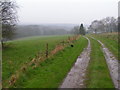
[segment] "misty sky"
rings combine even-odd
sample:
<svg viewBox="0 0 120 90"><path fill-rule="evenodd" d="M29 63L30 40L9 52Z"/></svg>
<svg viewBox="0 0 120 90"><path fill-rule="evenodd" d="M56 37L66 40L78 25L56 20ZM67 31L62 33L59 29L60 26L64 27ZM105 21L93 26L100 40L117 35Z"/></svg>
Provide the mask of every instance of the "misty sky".
<svg viewBox="0 0 120 90"><path fill-rule="evenodd" d="M64 23L71 24L78 24L82 23L86 24L90 24L93 20L98 19L98 20L108 16L114 16L116 19L118 15L118 1L120 0L16 0L18 5L19 5L18 13L19 19L19 23L22 24L46 24L44 23L51 24L59 23L66 24Z"/></svg>

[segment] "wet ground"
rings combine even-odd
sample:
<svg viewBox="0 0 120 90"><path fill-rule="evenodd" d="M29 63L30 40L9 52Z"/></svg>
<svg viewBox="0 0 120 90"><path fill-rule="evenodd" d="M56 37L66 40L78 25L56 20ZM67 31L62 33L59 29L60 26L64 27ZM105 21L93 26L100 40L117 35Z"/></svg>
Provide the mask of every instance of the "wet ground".
<svg viewBox="0 0 120 90"><path fill-rule="evenodd" d="M90 44L90 40L86 37L84 37L88 40L88 44L87 48L84 49L80 56L79 55L74 65L71 69L67 76L66 77L63 82L60 86L60 88L85 88L84 81L85 79L86 69L89 63L90 57L91 48ZM110 75L114 84L115 88L119 88L120 90L120 81L118 69L120 64L113 54L110 52L108 48L106 48L106 47L101 41L97 40L101 45L103 47L101 48L104 54L106 61L107 64L110 72ZM92 39L96 40L95 38L91 37Z"/></svg>
<svg viewBox="0 0 120 90"><path fill-rule="evenodd" d="M74 65L71 69L67 76L66 77L63 82L60 86L60 88L84 88L85 87L84 83L83 83L85 79L85 75L86 69L88 65L90 58L90 50L91 52L90 40L86 37L84 37L88 40L88 44L87 48L84 49L80 56L79 55Z"/></svg>
<svg viewBox="0 0 120 90"><path fill-rule="evenodd" d="M120 89L119 85L120 87L120 78L117 77L119 77L118 68L118 61L115 57L108 49L109 48L106 48L104 44L100 41L99 40L97 41L101 44L103 52L104 52L104 55L109 69L112 80L116 89L117 88L119 87Z"/></svg>

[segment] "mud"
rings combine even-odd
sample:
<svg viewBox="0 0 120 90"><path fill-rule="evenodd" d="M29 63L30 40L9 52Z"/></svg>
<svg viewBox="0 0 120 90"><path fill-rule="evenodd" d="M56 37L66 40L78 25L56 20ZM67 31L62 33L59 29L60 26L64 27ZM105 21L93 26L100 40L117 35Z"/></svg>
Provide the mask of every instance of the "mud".
<svg viewBox="0 0 120 90"><path fill-rule="evenodd" d="M88 44L87 48L84 49L80 56L79 55L74 65L71 69L67 76L66 77L63 82L60 86L59 88L85 88L84 82L85 78L86 69L88 65L90 58L90 54L91 50L90 41L87 37L84 37L88 40Z"/></svg>

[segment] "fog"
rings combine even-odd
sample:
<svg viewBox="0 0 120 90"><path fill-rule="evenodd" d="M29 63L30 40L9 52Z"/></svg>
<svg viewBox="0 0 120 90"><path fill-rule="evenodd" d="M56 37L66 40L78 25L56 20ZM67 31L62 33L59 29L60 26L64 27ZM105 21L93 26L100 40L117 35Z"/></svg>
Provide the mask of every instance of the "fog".
<svg viewBox="0 0 120 90"><path fill-rule="evenodd" d="M18 14L19 16L19 24L47 24L45 23L50 24L52 23L57 24L63 24L67 23L72 24L81 24L79 23L90 24L93 20L97 19L101 19L104 18L108 16L112 16L116 18L117 18L118 14L118 1L120 0L16 0L19 6Z"/></svg>
<svg viewBox="0 0 120 90"><path fill-rule="evenodd" d="M31 36L52 35L61 35L68 34L72 33L70 32L74 27L75 26L80 26L81 23L83 23L85 27L88 27L91 23L91 22L95 20L99 20L106 17L113 17L117 18L118 14L118 0L17 0L17 3L19 7L18 12L18 16L19 20L18 24L17 29L15 32L15 34L14 38L18 38Z"/></svg>
<svg viewBox="0 0 120 90"><path fill-rule="evenodd" d="M120 18L120 2L119 0L118 7L118 15Z"/></svg>
<svg viewBox="0 0 120 90"><path fill-rule="evenodd" d="M40 36L55 35L62 35L71 34L71 30L73 29L75 25L73 24L42 24L40 25L20 25L16 26L16 29L15 34L13 38L14 39L26 37L36 36Z"/></svg>

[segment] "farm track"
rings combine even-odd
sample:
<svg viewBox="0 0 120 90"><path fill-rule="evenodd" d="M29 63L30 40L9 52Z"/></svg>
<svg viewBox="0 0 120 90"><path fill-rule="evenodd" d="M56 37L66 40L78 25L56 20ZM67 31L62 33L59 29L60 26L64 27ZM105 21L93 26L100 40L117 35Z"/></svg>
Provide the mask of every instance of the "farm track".
<svg viewBox="0 0 120 90"><path fill-rule="evenodd" d="M90 45L90 40L86 37L85 37L88 41L88 47L84 49L84 50L81 54L77 59L76 63L74 65L71 69L67 76L66 77L63 82L60 86L60 88L86 88L85 84L84 86L85 75L86 69L89 63L90 57L91 46ZM115 57L105 46L101 41L97 40L100 44L101 44L103 53L106 60L107 65L109 69L110 75L114 84L115 88L120 88L119 86L120 84L120 79L118 77L118 66L119 62L118 61ZM95 38L91 37L92 39L96 40Z"/></svg>
<svg viewBox="0 0 120 90"><path fill-rule="evenodd" d="M59 88L86 88L85 84L84 83L85 79L86 80L85 74L86 76L86 70L89 63L90 57L91 48L90 41L87 37L85 37L88 41L88 45L78 57L74 65L71 69L67 76L66 77L63 82L60 86ZM115 88L119 88L120 90L120 78L118 78L119 76L118 67L119 69L119 64L120 64L113 54L109 51L109 50L101 41L96 39L92 37L91 38L97 41L101 44L101 48L103 52L104 56L106 60L107 65L109 69L110 75L114 84ZM52 54L55 55L53 54L63 49L65 48L60 48L59 50L57 47L58 51L55 49Z"/></svg>
<svg viewBox="0 0 120 90"><path fill-rule="evenodd" d="M74 65L71 69L70 71L64 80L61 86L59 87L62 88L85 88L84 82L85 78L86 69L88 65L90 58L90 54L91 50L90 41L87 37L84 37L88 40L88 44L87 48L85 48L83 52L82 52L80 56L79 55Z"/></svg>
<svg viewBox="0 0 120 90"><path fill-rule="evenodd" d="M119 63L117 59L115 57L109 50L110 49L106 48L104 44L99 40L97 40L97 41L101 44L102 48L102 50L104 54L106 61L107 64L109 69L112 80L114 84L115 88L119 88L120 90L120 81L118 69L119 67ZM97 39L95 39L96 38L90 37L95 40Z"/></svg>

